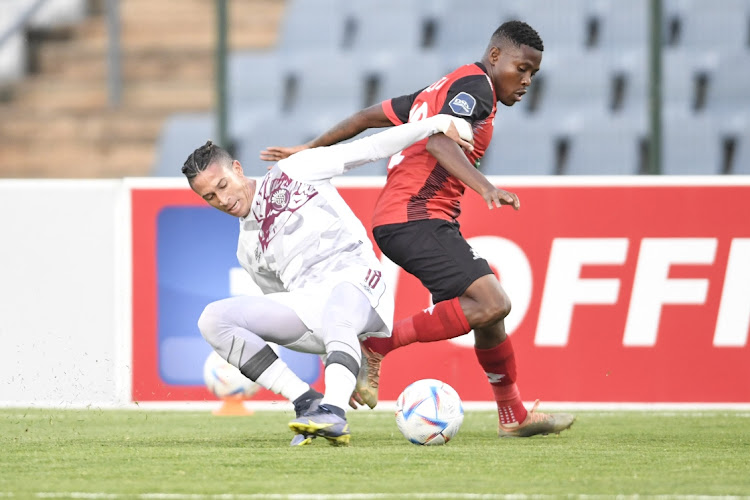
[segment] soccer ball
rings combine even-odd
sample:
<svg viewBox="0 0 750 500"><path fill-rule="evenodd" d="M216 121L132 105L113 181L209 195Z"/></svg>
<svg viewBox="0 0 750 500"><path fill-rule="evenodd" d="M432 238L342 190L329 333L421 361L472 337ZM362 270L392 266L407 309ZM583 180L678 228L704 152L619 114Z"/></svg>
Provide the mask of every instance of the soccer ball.
<svg viewBox="0 0 750 500"><path fill-rule="evenodd" d="M449 384L433 379L424 379L415 382L405 388L396 401L396 422L399 429L406 439L415 444L422 445L440 445L446 443L456 435L463 421L464 415L461 399L455 390Z"/></svg>
<svg viewBox="0 0 750 500"><path fill-rule="evenodd" d="M259 390L260 386L243 375L237 368L230 364L213 350L204 363L204 380L207 387L216 397L221 398L235 397L242 398L249 398Z"/></svg>

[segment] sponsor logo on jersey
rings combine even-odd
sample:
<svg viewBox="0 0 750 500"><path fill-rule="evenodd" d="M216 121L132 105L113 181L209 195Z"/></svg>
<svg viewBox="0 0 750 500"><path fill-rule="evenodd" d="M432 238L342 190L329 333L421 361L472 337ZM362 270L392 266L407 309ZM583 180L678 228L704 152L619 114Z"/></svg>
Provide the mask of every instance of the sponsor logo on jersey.
<svg viewBox="0 0 750 500"><path fill-rule="evenodd" d="M284 210L288 206L290 198L289 190L283 189L278 189L272 193L271 198L271 203L274 209L279 210Z"/></svg>
<svg viewBox="0 0 750 500"><path fill-rule="evenodd" d="M463 116L470 116L476 105L476 98L465 92L460 92L450 101L449 106L455 114Z"/></svg>

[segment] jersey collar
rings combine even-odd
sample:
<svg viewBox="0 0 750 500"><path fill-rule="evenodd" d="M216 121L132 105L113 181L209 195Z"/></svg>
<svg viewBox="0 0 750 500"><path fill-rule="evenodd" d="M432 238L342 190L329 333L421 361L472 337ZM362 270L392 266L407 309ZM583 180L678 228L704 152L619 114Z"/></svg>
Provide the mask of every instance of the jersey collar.
<svg viewBox="0 0 750 500"><path fill-rule="evenodd" d="M491 79L488 74L486 67L480 62L475 62L476 67L477 66L483 71L492 90L493 96L497 97L496 96L494 86Z"/></svg>

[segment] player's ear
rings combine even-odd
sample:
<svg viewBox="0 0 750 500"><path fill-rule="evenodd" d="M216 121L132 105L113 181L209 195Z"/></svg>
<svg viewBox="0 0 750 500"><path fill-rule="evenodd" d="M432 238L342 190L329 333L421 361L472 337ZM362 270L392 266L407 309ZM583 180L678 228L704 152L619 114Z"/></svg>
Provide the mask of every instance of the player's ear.
<svg viewBox="0 0 750 500"><path fill-rule="evenodd" d="M236 174L241 176L244 175L243 169L239 161L238 160L234 160L232 164L232 169Z"/></svg>
<svg viewBox="0 0 750 500"><path fill-rule="evenodd" d="M501 55L502 51L500 48L496 46L491 46L488 55L490 60L493 64L497 62L499 59Z"/></svg>

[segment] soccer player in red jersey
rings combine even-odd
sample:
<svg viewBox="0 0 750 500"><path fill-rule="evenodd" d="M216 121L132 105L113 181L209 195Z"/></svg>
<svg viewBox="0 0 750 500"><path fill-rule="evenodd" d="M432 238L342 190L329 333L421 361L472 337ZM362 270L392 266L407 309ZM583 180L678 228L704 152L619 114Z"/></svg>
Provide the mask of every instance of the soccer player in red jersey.
<svg viewBox="0 0 750 500"><path fill-rule="evenodd" d="M302 149L330 145L350 138L369 128L383 127L416 121L441 113L462 117L471 123L474 133L474 150L468 153L442 134L436 134L405 149L390 158L386 184L377 201L373 218L373 237L384 254L403 269L417 277L432 294L434 306L395 324L392 337L387 339L369 339L363 343L363 354L367 362L367 370L362 370L354 397L357 402L373 407L376 403L380 364L384 356L393 349L416 342L429 342L454 338L474 330L476 356L486 374L497 403L500 437L526 437L539 434L557 433L570 427L576 418L569 414L547 414L536 411L537 404L528 412L523 405L516 382L516 365L511 339L506 335L504 321L511 308L510 300L485 259L481 258L462 236L459 229L460 200L466 186L480 194L491 210L508 204L518 211L521 203L515 194L496 187L476 168L491 139L498 101L509 107L521 100L541 64L543 43L537 32L527 24L519 21L510 21L501 25L493 34L480 62L463 66L415 93L390 99L356 113L309 143L289 148L270 147L261 153L262 160L277 161Z"/></svg>

